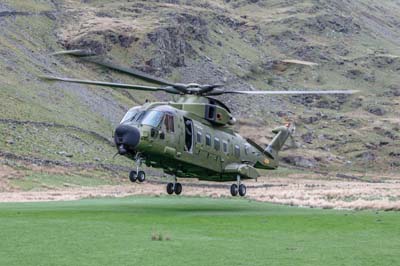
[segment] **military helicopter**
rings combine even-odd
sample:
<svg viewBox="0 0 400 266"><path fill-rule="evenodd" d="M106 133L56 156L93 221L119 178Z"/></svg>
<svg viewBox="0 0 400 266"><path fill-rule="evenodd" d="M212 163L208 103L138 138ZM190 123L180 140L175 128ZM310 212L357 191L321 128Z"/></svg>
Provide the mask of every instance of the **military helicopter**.
<svg viewBox="0 0 400 266"><path fill-rule="evenodd" d="M130 172L129 179L133 182L143 182L147 176L141 168L143 163L149 167L161 168L167 174L173 176L174 181L167 184L166 189L168 194L182 194L182 184L176 181L178 177L221 182L226 181L234 181L230 188L231 196L246 196L246 187L241 180L254 179L260 176L258 169L274 170L278 168L279 157L278 153L282 148L288 137L292 135L295 129L294 124L290 123L276 128L272 132L276 134L270 144L264 148L247 138L241 136L232 129L236 121L229 108L222 102L212 96L228 94L253 95L294 95L351 94L357 92L350 90L310 91L259 91L229 90L223 89L224 84L173 83L131 68L122 67L100 57L90 51L80 50L69 50L55 53L53 55L69 55L117 71L121 72L154 84L159 86L148 86L66 78L51 76L42 76L42 78L51 81L57 81L153 92L159 91L180 96L176 102L149 102L129 109L115 130L114 139L118 154L125 156L135 162L136 168Z"/></svg>

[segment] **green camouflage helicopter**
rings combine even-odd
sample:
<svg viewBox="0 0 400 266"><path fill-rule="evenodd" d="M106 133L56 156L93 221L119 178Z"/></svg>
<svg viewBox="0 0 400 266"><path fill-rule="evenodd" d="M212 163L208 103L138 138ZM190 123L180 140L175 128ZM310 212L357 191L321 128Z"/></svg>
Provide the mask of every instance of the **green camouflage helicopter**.
<svg viewBox="0 0 400 266"><path fill-rule="evenodd" d="M246 196L246 186L240 182L245 179L256 179L260 173L255 169L277 169L279 160L278 153L282 148L285 142L294 132L294 125L289 123L273 130L276 135L266 148L261 147L253 141L245 138L234 132L232 127L236 121L228 107L220 101L211 97L226 94L269 95L351 94L357 91L345 90L317 91L246 91L224 90L222 84L204 85L193 83L188 84L174 83L152 76L137 70L118 66L107 60L103 60L91 52L80 50L71 50L55 53L56 55L65 54L75 56L82 60L100 65L158 85L159 86L147 86L45 76L41 77L47 80L67 82L153 92L158 91L179 95L179 100L175 102L147 102L143 105L131 108L125 115L115 130L114 139L119 154L135 161L136 169L130 172L129 177L132 182L143 182L145 178L145 172L141 168L142 163L149 167L161 168L165 173L174 176L174 183L168 183L166 189L168 194L182 194L182 185L177 182L177 177L194 178L211 181L236 181L230 188L231 196Z"/></svg>

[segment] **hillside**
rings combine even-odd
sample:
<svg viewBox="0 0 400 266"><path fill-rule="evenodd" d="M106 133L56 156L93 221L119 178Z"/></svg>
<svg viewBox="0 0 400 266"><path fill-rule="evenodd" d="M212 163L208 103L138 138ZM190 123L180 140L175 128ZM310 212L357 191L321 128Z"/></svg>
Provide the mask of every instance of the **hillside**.
<svg viewBox="0 0 400 266"><path fill-rule="evenodd" d="M128 108L142 103L147 99L172 99L163 93L150 94L77 85L44 82L37 77L44 73L91 79L136 83L143 82L69 58L49 56L54 51L79 48L90 49L122 65L134 67L155 75L182 82L224 82L232 89L358 89L360 94L349 97L222 97L240 120L237 130L265 145L272 137L271 129L289 119L296 122L297 130L295 139L297 148L284 151L282 157L287 166L326 172L387 173L399 171L400 165L400 76L400 5L396 0L374 1L370 0L306 1L207 0L197 1L143 1L63 0L41 1L3 0L0 4L0 97L0 152L2 163L16 168L15 161L32 159L32 163L126 168L132 163L121 157L111 158L116 152L110 141L113 129ZM288 59L315 62L319 66L308 66L281 62Z"/></svg>

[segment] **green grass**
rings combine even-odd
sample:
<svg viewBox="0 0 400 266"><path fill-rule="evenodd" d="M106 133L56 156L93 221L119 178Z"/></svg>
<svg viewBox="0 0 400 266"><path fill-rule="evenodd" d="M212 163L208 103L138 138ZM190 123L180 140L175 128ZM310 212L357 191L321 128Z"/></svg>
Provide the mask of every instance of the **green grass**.
<svg viewBox="0 0 400 266"><path fill-rule="evenodd" d="M29 11L33 12L48 11L49 9L49 5L46 1L36 0L25 1L23 0L3 0L2 3L12 7L20 11Z"/></svg>
<svg viewBox="0 0 400 266"><path fill-rule="evenodd" d="M131 197L122 199L94 199L71 202L25 203L12 203L0 204L0 265L399 265L400 259L397 255L400 248L399 214L394 212L379 212L366 211L360 212L306 209L279 206L235 199L221 199L170 197L153 198L149 197ZM171 239L160 241L151 239L154 234L168 235Z"/></svg>
<svg viewBox="0 0 400 266"><path fill-rule="evenodd" d="M110 143L103 139L87 132L82 132L76 129L47 126L38 124L34 125L18 125L7 123L0 123L0 138L5 141L0 142L0 150L27 157L44 158L54 160L68 161L78 163L92 162L125 165L127 166L132 165L132 162L121 156L114 158L115 148ZM104 138L111 138L111 130L108 135L103 135ZM73 157L68 158L64 153L68 154ZM13 144L6 143L12 139Z"/></svg>

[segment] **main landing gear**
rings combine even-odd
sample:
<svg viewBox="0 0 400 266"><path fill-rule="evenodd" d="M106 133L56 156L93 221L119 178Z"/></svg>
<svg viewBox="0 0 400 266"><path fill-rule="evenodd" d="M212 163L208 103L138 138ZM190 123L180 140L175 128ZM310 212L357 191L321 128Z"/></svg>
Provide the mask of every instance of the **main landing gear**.
<svg viewBox="0 0 400 266"><path fill-rule="evenodd" d="M136 161L136 170L132 170L129 174L129 177L130 181L134 183L134 182L139 181L141 183L145 181L146 177L145 171L139 170L141 165L141 161L142 160L138 159Z"/></svg>
<svg viewBox="0 0 400 266"><path fill-rule="evenodd" d="M232 196L237 196L238 194L243 197L244 196L246 195L246 186L243 184L241 184L240 175L237 175L237 184L232 184L230 190Z"/></svg>
<svg viewBox="0 0 400 266"><path fill-rule="evenodd" d="M178 178L174 177L174 182L172 183L168 183L166 187L167 193L170 195L174 193L177 195L180 195L182 191L182 185L179 183L177 183L177 179Z"/></svg>

